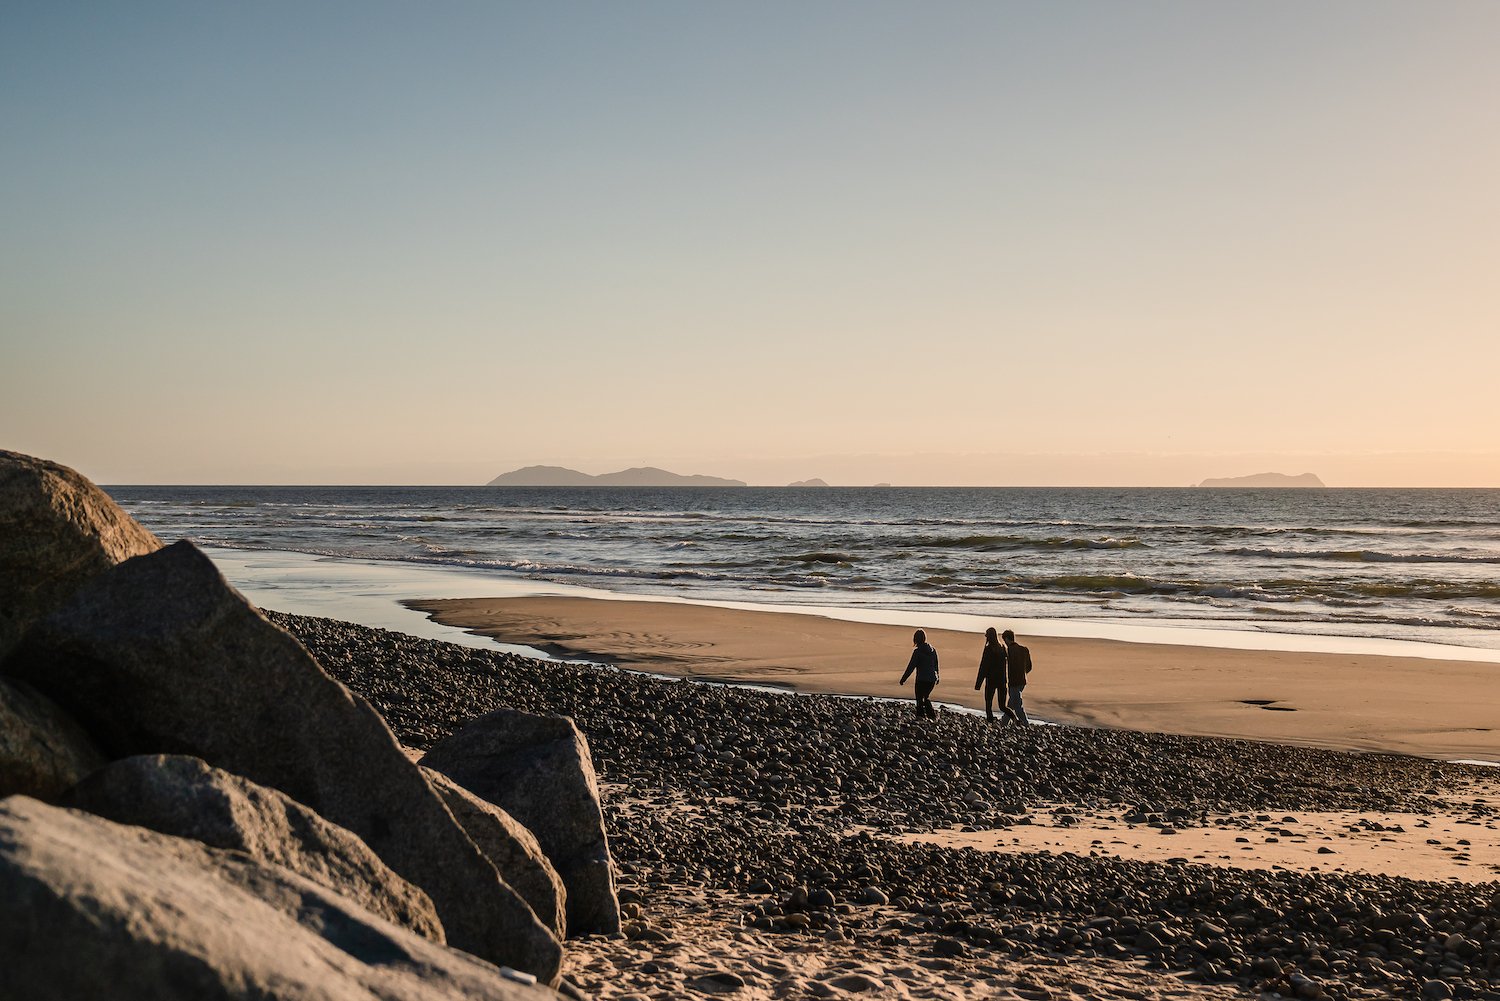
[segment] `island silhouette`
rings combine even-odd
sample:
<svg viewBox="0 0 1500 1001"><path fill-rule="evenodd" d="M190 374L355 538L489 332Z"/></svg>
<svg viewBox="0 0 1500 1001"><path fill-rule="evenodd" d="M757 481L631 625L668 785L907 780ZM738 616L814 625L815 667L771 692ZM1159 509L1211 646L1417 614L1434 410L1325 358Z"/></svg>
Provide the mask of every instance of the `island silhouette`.
<svg viewBox="0 0 1500 1001"><path fill-rule="evenodd" d="M504 473L489 481L488 486L597 486L664 487L696 486L713 487L743 487L748 485L744 481L703 475L684 475L653 467L635 467L611 473L593 475L560 466L534 465Z"/></svg>
<svg viewBox="0 0 1500 1001"><path fill-rule="evenodd" d="M1322 488L1326 486L1319 477L1312 473L1294 475L1272 472L1266 472L1236 477L1205 479L1195 486L1203 488Z"/></svg>

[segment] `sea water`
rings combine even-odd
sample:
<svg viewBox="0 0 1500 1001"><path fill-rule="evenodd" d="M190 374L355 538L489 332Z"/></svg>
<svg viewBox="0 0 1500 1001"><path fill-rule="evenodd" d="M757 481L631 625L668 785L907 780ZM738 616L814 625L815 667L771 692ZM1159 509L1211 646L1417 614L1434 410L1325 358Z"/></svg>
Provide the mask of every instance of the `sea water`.
<svg viewBox="0 0 1500 1001"><path fill-rule="evenodd" d="M1145 639L1160 630L1260 637L1254 646L1315 650L1338 638L1466 647L1487 660L1500 652L1500 490L1382 489L1271 490L1048 488L616 488L117 486L108 491L147 527L168 541L185 537L221 553L237 550L247 571L255 554L292 554L329 565L460 571L468 594L575 591L740 604L795 606L879 621L1025 622L1059 635L1132 635ZM457 593L433 575L395 575L387 584L414 597Z"/></svg>

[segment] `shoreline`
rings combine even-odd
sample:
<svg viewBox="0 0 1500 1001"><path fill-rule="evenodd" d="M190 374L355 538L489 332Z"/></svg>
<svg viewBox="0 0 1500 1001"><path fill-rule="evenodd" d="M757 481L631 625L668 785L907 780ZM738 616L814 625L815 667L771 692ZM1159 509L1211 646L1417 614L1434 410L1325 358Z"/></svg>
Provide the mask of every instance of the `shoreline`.
<svg viewBox="0 0 1500 1001"><path fill-rule="evenodd" d="M957 712L918 721L907 707L818 696L789 697L713 684L680 684L624 672L423 640L341 622L269 613L305 644L328 673L370 701L405 746L423 750L494 707L571 716L589 741L620 889L624 935L569 940L564 974L582 993L606 1001L653 1001L733 995L748 998L878 996L902 1001L985 996L1009 1001L1085 994L1106 1001L1142 998L1323 997L1345 1001L1428 995L1435 979L1454 997L1479 997L1500 983L1490 929L1500 854L1500 787L1493 772L1406 756L1356 754L1275 744L1072 727L995 727Z"/></svg>
<svg viewBox="0 0 1500 1001"><path fill-rule="evenodd" d="M1500 760L1500 691L1492 664L1391 656L1231 649L1022 634L1037 666L1027 690L1027 706L1047 721L1112 729L1256 740L1296 746L1413 755L1441 760ZM637 599L553 596L411 599L403 603L447 626L500 641L674 677L781 687L801 692L899 698L911 695L896 683L910 650L910 628L783 611L753 610ZM929 628L945 669L934 699L982 709L982 696L972 688L982 638L976 634Z"/></svg>
<svg viewBox="0 0 1500 1001"><path fill-rule="evenodd" d="M462 598L537 596L584 597L615 601L647 601L716 608L782 612L885 625L945 627L955 631L981 632L995 618L961 610L961 605L945 603L924 608L877 605L819 605L793 601L748 601L617 591L506 574L487 569L313 554L287 550L262 550L207 546L205 551L236 588L258 603L302 614L322 615L459 643L474 642L461 630L437 625L400 604L409 597ZM1393 656L1500 665L1500 649L1334 634L1227 629L1180 623L1167 625L1074 618L1007 616L1003 620L1025 635L1234 650Z"/></svg>

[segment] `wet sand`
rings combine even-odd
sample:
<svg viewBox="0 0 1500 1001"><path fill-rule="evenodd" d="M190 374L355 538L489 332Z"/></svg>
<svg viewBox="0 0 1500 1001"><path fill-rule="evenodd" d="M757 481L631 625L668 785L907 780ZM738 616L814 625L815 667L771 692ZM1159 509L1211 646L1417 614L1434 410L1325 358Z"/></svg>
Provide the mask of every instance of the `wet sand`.
<svg viewBox="0 0 1500 1001"><path fill-rule="evenodd" d="M1048 721L1200 736L1223 736L1338 749L1403 753L1441 759L1500 759L1500 665L1371 655L1253 651L1022 635L1036 665L1025 695L1029 711ZM911 649L911 627L850 622L798 613L731 609L667 602L547 597L407 601L439 622L504 641L668 675L780 686L800 691L888 697L910 696L911 686L896 685ZM982 708L982 695L972 690L983 637L929 629L942 660L942 681L933 697L943 702Z"/></svg>

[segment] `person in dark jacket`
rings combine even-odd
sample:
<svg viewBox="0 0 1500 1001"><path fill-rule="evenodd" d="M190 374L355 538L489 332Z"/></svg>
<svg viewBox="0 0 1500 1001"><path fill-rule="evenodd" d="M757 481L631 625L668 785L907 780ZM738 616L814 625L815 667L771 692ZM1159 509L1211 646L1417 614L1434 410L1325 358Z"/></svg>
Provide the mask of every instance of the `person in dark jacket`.
<svg viewBox="0 0 1500 1001"><path fill-rule="evenodd" d="M983 684L986 715L989 722L995 722L994 705L998 702L1005 719L1016 720L1015 716L1006 705L1007 665L1006 648L1001 644L994 627L986 629L984 646L974 687L978 692Z"/></svg>
<svg viewBox="0 0 1500 1001"><path fill-rule="evenodd" d="M1024 710L1022 693L1032 666L1029 649L1015 641L1015 636L1012 630L1007 629L1002 634L1007 650L1007 710L1013 713L1018 722L1026 725L1029 721Z"/></svg>
<svg viewBox="0 0 1500 1001"><path fill-rule="evenodd" d="M914 648L907 667L900 680L902 686L915 672L916 678L915 685L916 707L917 715L935 719L936 713L930 698L931 693L938 683L939 673L939 664L937 651L926 640L925 630L918 629L914 634L913 639Z"/></svg>

